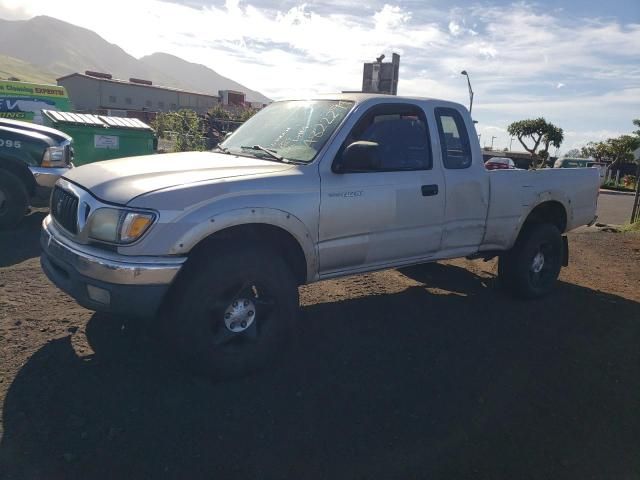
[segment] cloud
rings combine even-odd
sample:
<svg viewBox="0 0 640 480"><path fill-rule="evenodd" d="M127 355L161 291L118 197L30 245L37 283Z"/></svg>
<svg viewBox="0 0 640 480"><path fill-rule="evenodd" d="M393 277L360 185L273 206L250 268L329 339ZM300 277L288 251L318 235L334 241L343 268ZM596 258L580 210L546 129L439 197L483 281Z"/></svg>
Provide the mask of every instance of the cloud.
<svg viewBox="0 0 640 480"><path fill-rule="evenodd" d="M26 18L30 17L29 9L24 6L22 0L4 0L0 2L0 18L8 20L17 20Z"/></svg>
<svg viewBox="0 0 640 480"><path fill-rule="evenodd" d="M401 54L400 94L439 97L468 104L466 80L459 75L463 68L469 72L475 93L474 116L479 122L479 131L489 125L505 127L512 121L542 115L571 132L627 131L631 119L640 109L640 52L631 46L640 45L640 24L612 19L589 19L556 12L547 14L526 3L475 6L436 10L421 2L396 2L346 0L338 3L320 0L305 4L294 0L228 0L222 5L196 0L179 3L157 0L111 0L107 9L96 1L100 16L91 7L78 8L76 0L0 0L0 16L12 18L46 14L92 29L137 57L161 50L204 65L275 98L360 88L362 63L395 51ZM505 133L497 132L501 143L509 142Z"/></svg>
<svg viewBox="0 0 640 480"><path fill-rule="evenodd" d="M411 13L404 11L400 6L392 6L385 3L384 7L373 15L376 30L390 31L394 29L402 28L405 23L411 19Z"/></svg>

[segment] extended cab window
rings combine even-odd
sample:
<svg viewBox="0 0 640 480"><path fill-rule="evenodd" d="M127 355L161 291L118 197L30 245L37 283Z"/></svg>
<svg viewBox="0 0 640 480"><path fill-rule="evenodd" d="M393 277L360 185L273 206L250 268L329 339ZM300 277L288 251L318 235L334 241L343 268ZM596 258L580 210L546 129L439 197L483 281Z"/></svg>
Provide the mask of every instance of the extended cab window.
<svg viewBox="0 0 640 480"><path fill-rule="evenodd" d="M424 112L418 106L393 104L374 107L365 114L352 130L338 153L334 165L342 163L341 156L347 146L358 141L373 142L378 145L375 153L376 159L375 166L361 171L387 171L426 170L432 168L431 147ZM344 173L354 173L357 171L347 169Z"/></svg>
<svg viewBox="0 0 640 480"><path fill-rule="evenodd" d="M472 162L471 149L468 134L462 117L458 111L450 108L436 108L435 111L440 140L443 164L446 169L464 169L470 167Z"/></svg>

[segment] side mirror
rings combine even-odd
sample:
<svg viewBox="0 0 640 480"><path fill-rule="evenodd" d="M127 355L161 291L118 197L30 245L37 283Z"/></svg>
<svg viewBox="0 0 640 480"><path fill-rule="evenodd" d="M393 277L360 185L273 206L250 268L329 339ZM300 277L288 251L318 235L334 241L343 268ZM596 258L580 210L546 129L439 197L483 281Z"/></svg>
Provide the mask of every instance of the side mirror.
<svg viewBox="0 0 640 480"><path fill-rule="evenodd" d="M334 168L334 173L357 172L365 172L374 170L379 167L379 158L378 156L379 144L375 142L363 141L357 141L348 145L344 150L341 158Z"/></svg>

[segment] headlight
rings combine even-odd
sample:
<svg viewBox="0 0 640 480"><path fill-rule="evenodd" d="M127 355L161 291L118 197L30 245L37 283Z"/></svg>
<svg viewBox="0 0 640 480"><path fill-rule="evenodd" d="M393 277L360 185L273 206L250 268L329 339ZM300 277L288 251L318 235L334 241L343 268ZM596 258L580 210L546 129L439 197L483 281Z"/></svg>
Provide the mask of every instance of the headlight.
<svg viewBox="0 0 640 480"><path fill-rule="evenodd" d="M50 147L45 150L41 164L42 167L63 167L67 165L65 154L65 146L53 146L55 147Z"/></svg>
<svg viewBox="0 0 640 480"><path fill-rule="evenodd" d="M100 208L91 214L89 229L89 235L92 239L107 242L124 244L131 243L140 238L147 230L153 222L156 216L153 213L145 212L140 212L111 208Z"/></svg>

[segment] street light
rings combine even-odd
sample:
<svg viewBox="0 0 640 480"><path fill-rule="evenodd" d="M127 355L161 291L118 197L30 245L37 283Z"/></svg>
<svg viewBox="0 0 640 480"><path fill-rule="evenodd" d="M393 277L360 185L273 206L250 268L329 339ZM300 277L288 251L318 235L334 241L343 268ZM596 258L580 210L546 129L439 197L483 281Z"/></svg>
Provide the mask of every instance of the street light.
<svg viewBox="0 0 640 480"><path fill-rule="evenodd" d="M464 70L460 73L465 76L466 76L468 84L470 102L469 112L471 115L473 102L474 94L471 85L468 72Z"/></svg>
<svg viewBox="0 0 640 480"><path fill-rule="evenodd" d="M498 138L496 136L492 136L491 139L491 150L493 150L494 140L494 139Z"/></svg>

